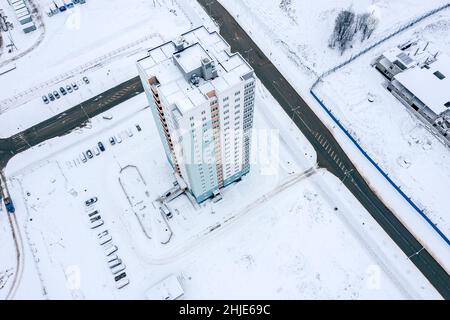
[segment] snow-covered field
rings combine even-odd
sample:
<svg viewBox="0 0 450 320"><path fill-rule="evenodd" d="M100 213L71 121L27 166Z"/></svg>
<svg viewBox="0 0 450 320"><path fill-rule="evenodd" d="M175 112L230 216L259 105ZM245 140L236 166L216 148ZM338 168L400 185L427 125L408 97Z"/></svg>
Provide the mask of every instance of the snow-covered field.
<svg viewBox="0 0 450 320"><path fill-rule="evenodd" d="M297 0L287 1L291 10L285 11L279 7L280 2L244 0L220 1L232 14L291 82L338 139L343 147L370 183L397 215L448 270L450 266L450 255L447 244L432 228L387 182L350 142L308 92L317 75L342 62L369 45L396 30L410 20L444 4L449 1L426 1L412 0L390 1L332 1L324 0L311 3ZM319 95L338 116L374 158L414 201L426 212L448 237L450 233L449 224L450 217L446 204L445 190L450 186L449 154L433 136L418 125L418 121L412 118L400 103L381 87L382 79L376 71L370 67L370 62L385 50L405 42L412 36L424 37L440 45L443 52L448 52L449 9L422 22L370 52L328 78L324 87L318 87ZM362 45L358 42L342 56L327 46L337 12L351 6L357 13L375 9L380 22L371 39ZM369 92L376 96L376 103L368 105L367 96ZM411 164L408 169L403 166L404 160Z"/></svg>
<svg viewBox="0 0 450 320"><path fill-rule="evenodd" d="M120 169L128 165L137 166L146 182L151 200L166 191L173 180L150 111L146 108L145 95L140 95L115 108L110 112L113 120L105 120L100 116L92 120L92 127L47 142L13 158L6 170L11 193L16 201L19 223L24 234L25 248L24 278L15 298L55 298L72 299L95 298L144 298L147 289L170 274L179 275L187 298L391 298L437 298L438 294L338 180L326 172L313 170L307 175L302 174L315 166L314 150L268 93L258 85L254 141L268 132L278 133L269 145L272 157L267 157L267 143L255 144L254 153L256 160L250 174L239 183L225 190L223 200L215 204L207 202L195 211L184 196L169 204L176 214L167 222L174 233L169 245L161 245L156 238L147 239L119 184ZM119 249L118 254L125 264L130 285L122 290L117 290L96 236L99 230L91 230L83 202L92 195L100 198L95 208L99 210L105 225ZM86 163L76 160L80 152L93 146L100 140L107 144L105 152ZM110 136L121 134L123 142L111 147L107 141ZM123 132L132 128L132 138ZM135 127L138 122L143 131L138 132ZM157 217L158 211L153 209L149 212ZM40 275L29 280L33 273Z"/></svg>

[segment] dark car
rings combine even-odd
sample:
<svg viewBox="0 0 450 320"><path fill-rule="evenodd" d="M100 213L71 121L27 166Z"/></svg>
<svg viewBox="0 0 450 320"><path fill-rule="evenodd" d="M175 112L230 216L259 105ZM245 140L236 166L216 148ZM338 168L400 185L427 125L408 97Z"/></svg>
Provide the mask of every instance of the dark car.
<svg viewBox="0 0 450 320"><path fill-rule="evenodd" d="M137 130L140 132L142 130L139 124L137 124L135 125Z"/></svg>
<svg viewBox="0 0 450 320"><path fill-rule="evenodd" d="M59 87L61 88L59 89L62 94L62 95L66 95L67 93L67 92L63 87Z"/></svg>
<svg viewBox="0 0 450 320"><path fill-rule="evenodd" d="M90 82L88 78L87 77L83 77L83 81L87 84L91 83Z"/></svg>
<svg viewBox="0 0 450 320"><path fill-rule="evenodd" d="M73 85L72 86L74 90L78 90L78 86L75 82L71 84Z"/></svg>
<svg viewBox="0 0 450 320"><path fill-rule="evenodd" d="M88 206L89 206L97 202L98 198L96 197L92 197L94 198L91 198L85 201L85 205Z"/></svg>
<svg viewBox="0 0 450 320"><path fill-rule="evenodd" d="M47 96L42 96L42 99L45 104L48 104L50 102Z"/></svg>
<svg viewBox="0 0 450 320"><path fill-rule="evenodd" d="M58 100L60 97L59 93L56 91L54 91L53 94Z"/></svg>
<svg viewBox="0 0 450 320"><path fill-rule="evenodd" d="M54 101L55 99L54 95L51 93L49 93L48 96L50 100L50 101Z"/></svg>
<svg viewBox="0 0 450 320"><path fill-rule="evenodd" d="M101 152L104 152L105 150L105 148L102 142L98 142L98 146Z"/></svg>
<svg viewBox="0 0 450 320"><path fill-rule="evenodd" d="M69 93L72 93L73 91L72 87L69 85L68 86L67 84L66 89Z"/></svg>
<svg viewBox="0 0 450 320"><path fill-rule="evenodd" d="M87 157L90 159L94 158L93 157L93 154L91 150L87 150L86 153Z"/></svg>
<svg viewBox="0 0 450 320"><path fill-rule="evenodd" d="M115 141L114 137L110 137L109 141L111 145L115 145L116 142Z"/></svg>

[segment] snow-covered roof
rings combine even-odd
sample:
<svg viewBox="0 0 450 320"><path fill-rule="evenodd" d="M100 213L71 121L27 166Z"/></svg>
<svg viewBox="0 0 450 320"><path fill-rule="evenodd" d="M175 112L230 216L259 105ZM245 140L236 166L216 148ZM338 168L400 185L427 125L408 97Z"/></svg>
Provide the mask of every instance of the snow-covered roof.
<svg viewBox="0 0 450 320"><path fill-rule="evenodd" d="M253 70L239 53L231 54L229 44L216 32L210 32L203 26L182 35L185 43L185 49L177 51L175 42L171 41L150 50L148 56L137 62L150 80L155 75L159 82L158 89L170 104L175 104L182 114L189 111L203 103L209 100L207 93L213 90L219 93L242 81L242 77ZM207 57L214 62L218 77L210 80L201 79L198 86L193 85L186 77L188 73L201 67L201 60Z"/></svg>
<svg viewBox="0 0 450 320"><path fill-rule="evenodd" d="M383 56L392 63L396 61L398 61L402 64L403 64L405 69L410 67L415 63L415 59L411 57L409 53L404 51L403 51L397 47L395 47L383 53Z"/></svg>
<svg viewBox="0 0 450 320"><path fill-rule="evenodd" d="M446 105L450 104L450 57L443 54L437 57L437 61L429 64L429 68L423 67L424 68L416 67L407 70L395 76L395 79L431 109L434 113L439 114L449 109Z"/></svg>

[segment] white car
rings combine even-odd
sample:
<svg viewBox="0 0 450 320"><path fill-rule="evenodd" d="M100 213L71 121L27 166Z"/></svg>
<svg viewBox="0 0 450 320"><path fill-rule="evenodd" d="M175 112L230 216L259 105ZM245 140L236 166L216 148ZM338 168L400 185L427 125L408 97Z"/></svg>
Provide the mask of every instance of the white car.
<svg viewBox="0 0 450 320"><path fill-rule="evenodd" d="M117 260L118 258L117 254L113 254L107 257L107 261L108 263L112 261Z"/></svg>
<svg viewBox="0 0 450 320"><path fill-rule="evenodd" d="M87 162L87 158L85 154L86 153L82 153L81 152L80 157L82 161L83 162Z"/></svg>
<svg viewBox="0 0 450 320"><path fill-rule="evenodd" d="M122 263L121 259L117 258L119 259L115 259L108 262L108 265L111 270L112 270L117 267L121 265L122 265Z"/></svg>
<svg viewBox="0 0 450 320"><path fill-rule="evenodd" d="M100 155L100 151L98 147L96 147L95 146L94 151L95 156L99 156Z"/></svg>
<svg viewBox="0 0 450 320"><path fill-rule="evenodd" d="M99 240L100 245L104 245L112 241L112 239L111 235L108 235L101 237Z"/></svg>
<svg viewBox="0 0 450 320"><path fill-rule="evenodd" d="M125 264L123 264L120 260L119 258L120 264L115 265L114 267L110 267L112 273L115 275L125 270L126 268Z"/></svg>
<svg viewBox="0 0 450 320"><path fill-rule="evenodd" d="M115 140L117 143L121 143L122 141L122 139L120 135L121 134L117 135L117 137L114 136Z"/></svg>

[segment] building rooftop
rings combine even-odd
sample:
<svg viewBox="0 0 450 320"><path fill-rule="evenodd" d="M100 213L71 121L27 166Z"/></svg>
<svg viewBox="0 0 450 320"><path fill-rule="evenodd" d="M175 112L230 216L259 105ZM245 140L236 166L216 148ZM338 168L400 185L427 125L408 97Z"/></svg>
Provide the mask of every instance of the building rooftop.
<svg viewBox="0 0 450 320"><path fill-rule="evenodd" d="M450 57L443 54L438 56L436 61L428 65L428 67L422 67L417 66L407 70L395 76L395 79L401 83L406 88L431 109L434 113L439 114L449 109L450 101Z"/></svg>
<svg viewBox="0 0 450 320"><path fill-rule="evenodd" d="M253 70L239 53L232 54L229 46L217 32L210 32L203 26L182 35L184 45L180 47L178 42L171 41L149 50L148 56L138 61L139 66L149 79L155 76L159 80L158 88L170 104L175 104L181 115L209 99L206 94L213 90L219 93L242 81L242 78ZM213 63L214 76L210 79L202 77L202 60L205 64L208 60ZM192 82L192 78L197 78L197 83Z"/></svg>

